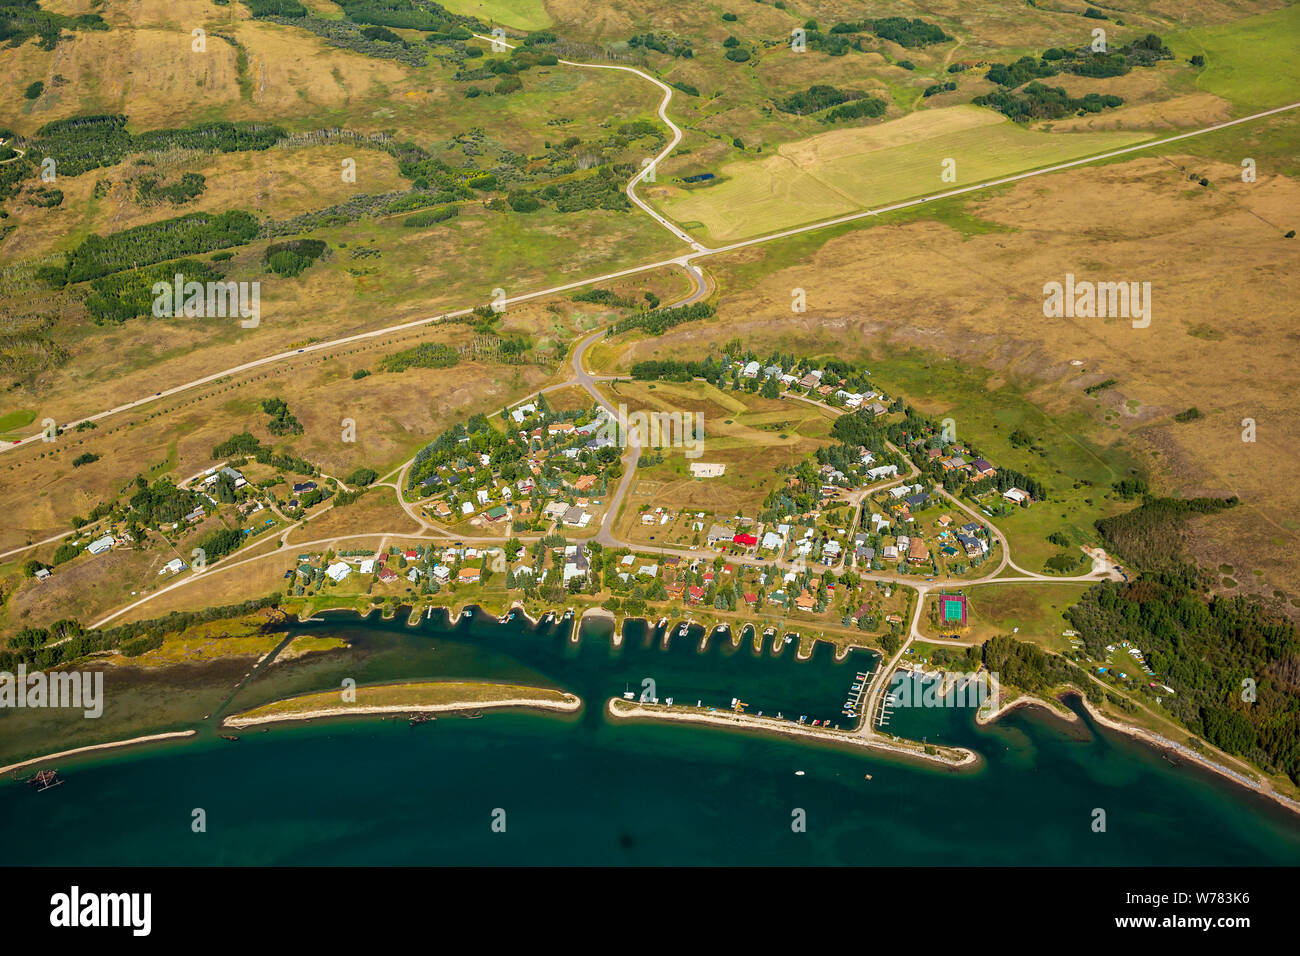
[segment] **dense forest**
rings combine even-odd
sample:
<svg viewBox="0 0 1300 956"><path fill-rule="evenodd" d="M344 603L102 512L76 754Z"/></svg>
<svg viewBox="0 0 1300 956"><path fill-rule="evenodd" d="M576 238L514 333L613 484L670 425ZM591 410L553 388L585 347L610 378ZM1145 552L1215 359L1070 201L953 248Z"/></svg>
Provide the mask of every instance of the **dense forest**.
<svg viewBox="0 0 1300 956"><path fill-rule="evenodd" d="M1270 615L1258 602L1244 596L1206 598L1204 581L1195 567L1186 565L1147 574L1132 582L1104 582L1093 588L1066 614L1092 658L1103 659L1106 647L1125 641L1142 650L1149 664L1175 692L1162 697L1162 705L1196 734L1228 752L1243 757L1270 771L1281 771L1300 784L1300 636L1290 622Z"/></svg>
<svg viewBox="0 0 1300 956"><path fill-rule="evenodd" d="M1186 520L1196 515L1210 514L1237 506L1237 497L1181 499L1147 497L1142 504L1130 512L1098 520L1094 524L1108 546L1141 570L1166 569L1181 563L1183 555L1183 537Z"/></svg>

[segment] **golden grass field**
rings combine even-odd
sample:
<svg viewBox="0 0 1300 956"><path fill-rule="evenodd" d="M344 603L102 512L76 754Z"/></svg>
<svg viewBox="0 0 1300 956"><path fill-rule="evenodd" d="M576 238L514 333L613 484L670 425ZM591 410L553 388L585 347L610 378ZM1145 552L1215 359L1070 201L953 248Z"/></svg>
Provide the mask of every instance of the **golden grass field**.
<svg viewBox="0 0 1300 956"><path fill-rule="evenodd" d="M646 542L655 528L640 525L639 512L642 505L716 513L728 517L739 514L753 517L779 478L780 469L794 466L829 441L830 416L814 406L721 391L706 383L620 382L601 386L614 407L625 404L630 415L637 411L678 411L704 415L701 457L687 458L683 447L661 448L662 464L638 468L636 482L627 497L616 531L630 540ZM728 470L719 478L699 479L692 477L688 466L693 462L724 463Z"/></svg>
<svg viewBox="0 0 1300 956"><path fill-rule="evenodd" d="M781 146L773 156L723 166L717 185L691 189L662 184L650 191L663 213L680 222L699 222L707 238L720 242L753 236L1030 169L1122 147L1148 138L1148 134L1128 131L1052 134L1027 130L991 110L965 105L915 113L877 126L839 129ZM946 183L941 176L946 159L955 160L955 182Z"/></svg>

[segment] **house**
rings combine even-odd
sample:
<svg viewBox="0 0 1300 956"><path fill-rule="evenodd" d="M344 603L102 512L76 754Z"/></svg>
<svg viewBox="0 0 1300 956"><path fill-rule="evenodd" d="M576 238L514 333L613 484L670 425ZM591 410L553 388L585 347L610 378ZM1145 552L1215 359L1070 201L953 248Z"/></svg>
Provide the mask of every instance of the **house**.
<svg viewBox="0 0 1300 956"><path fill-rule="evenodd" d="M758 544L758 538L753 535L745 533L736 533L733 538L733 543L746 547L753 547Z"/></svg>
<svg viewBox="0 0 1300 956"><path fill-rule="evenodd" d="M336 583L338 583L345 579L352 571L350 566L342 561L338 561L327 568L325 574Z"/></svg>
<svg viewBox="0 0 1300 956"><path fill-rule="evenodd" d="M795 605L798 610L811 612L815 610L816 604L815 599L806 588L795 598Z"/></svg>
<svg viewBox="0 0 1300 956"><path fill-rule="evenodd" d="M490 497L488 490L484 489L478 489L476 492L476 498L480 506L486 506Z"/></svg>
<svg viewBox="0 0 1300 956"><path fill-rule="evenodd" d="M597 482L597 476L588 474L589 475L582 475L572 482L572 487L579 492L585 492L592 488Z"/></svg>
<svg viewBox="0 0 1300 956"><path fill-rule="evenodd" d="M964 458L960 456L953 456L943 461L941 465L944 471L951 471L966 468L967 464Z"/></svg>
<svg viewBox="0 0 1300 956"><path fill-rule="evenodd" d="M705 588L693 585L689 587L688 595L690 603L697 604L702 600L705 594Z"/></svg>
<svg viewBox="0 0 1300 956"><path fill-rule="evenodd" d="M930 501L928 492L922 491L904 498L905 503L911 508L919 509L925 506Z"/></svg>
<svg viewBox="0 0 1300 956"><path fill-rule="evenodd" d="M459 571L457 577L458 583L463 584L471 584L478 583L481 579L481 569L477 567L462 567Z"/></svg>
<svg viewBox="0 0 1300 956"><path fill-rule="evenodd" d="M782 376L783 370L780 366L773 365L767 367L763 370L764 380Z"/></svg>
<svg viewBox="0 0 1300 956"><path fill-rule="evenodd" d="M408 581L412 583L417 583L421 573L419 569L415 567L411 567L406 576Z"/></svg>
<svg viewBox="0 0 1300 956"><path fill-rule="evenodd" d="M918 536L910 540L908 551L908 563L916 565L924 564L929 560L929 554L925 544Z"/></svg>
<svg viewBox="0 0 1300 956"><path fill-rule="evenodd" d="M590 568L589 560L583 547L574 545L566 549L566 562L563 569L563 580L566 585L575 578L585 577L588 573Z"/></svg>
<svg viewBox="0 0 1300 956"><path fill-rule="evenodd" d="M574 506L567 509L562 519L563 524L570 527L586 527L590 521L591 515L583 508L578 506Z"/></svg>
<svg viewBox="0 0 1300 956"><path fill-rule="evenodd" d="M551 435L568 434L574 431L574 425L570 422L558 422L547 425L547 433Z"/></svg>
<svg viewBox="0 0 1300 956"><path fill-rule="evenodd" d="M505 506L498 505L486 511L485 515L489 521L498 521L506 516L508 512Z"/></svg>
<svg viewBox="0 0 1300 956"><path fill-rule="evenodd" d="M186 569L187 565L179 558L174 558L158 571L158 575L170 573L174 574Z"/></svg>
<svg viewBox="0 0 1300 956"><path fill-rule="evenodd" d="M317 484L312 481L305 481L307 482L295 483L292 490L295 495L312 491L317 489ZM232 477L239 474L231 469L222 469L222 473L230 473ZM239 487L238 480L235 487Z"/></svg>
<svg viewBox="0 0 1300 956"><path fill-rule="evenodd" d="M729 528L722 525L713 524L707 534L707 544L711 547L715 546L718 542L729 542L733 539L734 535L733 531Z"/></svg>
<svg viewBox="0 0 1300 956"><path fill-rule="evenodd" d="M370 574L374 573L376 563L374 559L365 559L361 561L359 571L363 574Z"/></svg>
<svg viewBox="0 0 1300 956"><path fill-rule="evenodd" d="M560 501L548 503L543 510L543 515L547 518L555 520L563 518L568 511L570 506L566 502Z"/></svg>
<svg viewBox="0 0 1300 956"><path fill-rule="evenodd" d="M970 464L977 478L991 477L996 475L996 469L986 460L982 458L977 458Z"/></svg>
<svg viewBox="0 0 1300 956"><path fill-rule="evenodd" d="M758 597L756 593L750 592L745 592L743 595L743 600L745 601L746 605L752 608L756 606L758 601Z"/></svg>
<svg viewBox="0 0 1300 956"><path fill-rule="evenodd" d="M780 535L774 532L769 531L764 534L761 544L761 547L766 550L779 550L784 545L784 538Z"/></svg>
<svg viewBox="0 0 1300 956"><path fill-rule="evenodd" d="M517 407L511 412L511 416L516 424L522 424L522 422L535 413L537 409L535 404L529 403Z"/></svg>
<svg viewBox="0 0 1300 956"><path fill-rule="evenodd" d="M86 551L93 555L98 555L111 549L115 545L115 540L112 535L106 535L88 544Z"/></svg>
<svg viewBox="0 0 1300 956"><path fill-rule="evenodd" d="M690 468L692 476L698 478L711 478L723 476L727 465L718 463L691 463Z"/></svg>
<svg viewBox="0 0 1300 956"><path fill-rule="evenodd" d="M52 576L50 570L46 568L38 568L34 575L36 579L42 581ZM161 574L167 569L164 569L158 573Z"/></svg>
<svg viewBox="0 0 1300 956"><path fill-rule="evenodd" d="M449 581L451 569L441 564L436 564L431 572L434 580L441 584L445 584Z"/></svg>
<svg viewBox="0 0 1300 956"><path fill-rule="evenodd" d="M958 543L965 549L967 555L971 557L976 557L988 552L988 544L983 540L970 535L959 533L957 536Z"/></svg>
<svg viewBox="0 0 1300 956"><path fill-rule="evenodd" d="M446 502L440 499L434 503L434 512L440 517L444 518L451 517L453 514L452 510Z"/></svg>
<svg viewBox="0 0 1300 956"><path fill-rule="evenodd" d="M944 514L937 519L937 524L941 527L946 528L954 521L950 515Z"/></svg>
<svg viewBox="0 0 1300 956"><path fill-rule="evenodd" d="M1007 500L1015 504L1020 504L1030 502L1030 496L1024 491L1015 487L1012 487L1003 493L1003 497Z"/></svg>
<svg viewBox="0 0 1300 956"><path fill-rule="evenodd" d="M387 583L396 580L398 576L396 572L386 566L380 569L378 576L378 580L383 583Z"/></svg>
<svg viewBox="0 0 1300 956"><path fill-rule="evenodd" d="M461 509L462 514L466 516L473 514L475 510L473 502L462 502Z"/></svg>
<svg viewBox="0 0 1300 956"><path fill-rule="evenodd" d="M744 366L741 375L748 379L756 379L761 369L760 363L756 361L751 361Z"/></svg>
<svg viewBox="0 0 1300 956"><path fill-rule="evenodd" d="M897 561L899 557L899 553L898 548L894 545L887 545L882 548L881 556L883 561Z"/></svg>
<svg viewBox="0 0 1300 956"><path fill-rule="evenodd" d="M878 402L875 402L866 408L873 416L878 417L886 413L888 408Z"/></svg>
<svg viewBox="0 0 1300 956"><path fill-rule="evenodd" d="M820 383L820 372L810 372L796 382L800 387L807 388L816 388Z"/></svg>
<svg viewBox="0 0 1300 956"><path fill-rule="evenodd" d="M887 477L897 477L898 473L897 466L890 464L877 466L868 470L867 475L869 479L876 480Z"/></svg>

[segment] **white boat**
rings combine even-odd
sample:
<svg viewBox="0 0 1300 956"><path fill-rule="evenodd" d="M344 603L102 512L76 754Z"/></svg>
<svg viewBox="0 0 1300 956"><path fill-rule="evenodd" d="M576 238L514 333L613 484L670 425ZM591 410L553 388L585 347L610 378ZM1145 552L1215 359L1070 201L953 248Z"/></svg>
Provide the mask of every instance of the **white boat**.
<svg viewBox="0 0 1300 956"><path fill-rule="evenodd" d="M801 770L797 770L796 772L795 770L795 775L800 776L801 776L805 775L805 771Z"/></svg>

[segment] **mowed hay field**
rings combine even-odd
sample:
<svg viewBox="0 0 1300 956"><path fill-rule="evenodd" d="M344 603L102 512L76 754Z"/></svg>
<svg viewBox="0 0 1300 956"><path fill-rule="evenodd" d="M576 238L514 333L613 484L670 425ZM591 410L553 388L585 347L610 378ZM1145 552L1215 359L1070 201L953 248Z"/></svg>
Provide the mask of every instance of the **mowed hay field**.
<svg viewBox="0 0 1300 956"><path fill-rule="evenodd" d="M476 17L486 23L498 24L520 30L529 31L542 30L554 23L541 0L448 0L441 6L453 13Z"/></svg>
<svg viewBox="0 0 1300 956"><path fill-rule="evenodd" d="M1207 65L1196 79L1199 87L1233 102L1239 112L1278 106L1300 99L1300 58L1295 54L1300 47L1300 4L1292 4L1281 9L1231 23L1189 30L1169 36L1170 47L1180 56L1205 55Z"/></svg>
<svg viewBox="0 0 1300 956"><path fill-rule="evenodd" d="M1197 141L1200 157L1155 156L1066 171L1013 184L962 204L938 204L859 226L753 247L710 260L724 294L716 321L680 325L663 337L630 350L623 362L653 357L695 358L734 338L761 353L773 348L802 354L858 357L884 365L914 354L989 372L987 391L1013 386L1042 410L1035 422L1069 422L1059 439L1129 449L1151 474L1156 492L1181 495L1240 495L1243 506L1194 523L1190 548L1210 566L1231 565L1241 585L1268 597L1276 589L1295 596L1300 560L1299 426L1291 384L1297 333L1291 304L1300 296L1300 245L1282 234L1300 226L1300 183L1270 170L1252 184L1241 183L1238 140L1217 132ZM1071 274L1091 280L1152 282L1151 327L1136 330L1127 319L1044 318L1043 285ZM956 407L941 394L916 404L927 411L955 414L958 432L1001 453L1009 421L993 432L994 412L974 393ZM1045 511L1019 533L1031 552L1045 548ZM1120 505L1101 501L1116 466L1099 467L1098 513ZM1052 474L1063 463L1034 457L1012 466ZM807 290L809 312L791 316L790 289ZM1257 422L1257 442L1241 441L1245 418ZM1117 384L1090 397L1082 389L1113 377ZM1202 417L1180 424L1172 416L1195 406ZM1188 179L1193 172L1208 179L1207 188ZM1217 142L1223 155L1208 156Z"/></svg>
<svg viewBox="0 0 1300 956"><path fill-rule="evenodd" d="M1150 138L1150 133L1119 131L1055 134L1026 130L992 110L964 105L915 113L874 127L835 130L782 146L773 157L724 166L718 185L691 190L666 185L650 190L664 213L680 222L701 224L708 237L718 242L739 239L1119 148ZM942 175L945 160L954 159L956 182L944 183Z"/></svg>

